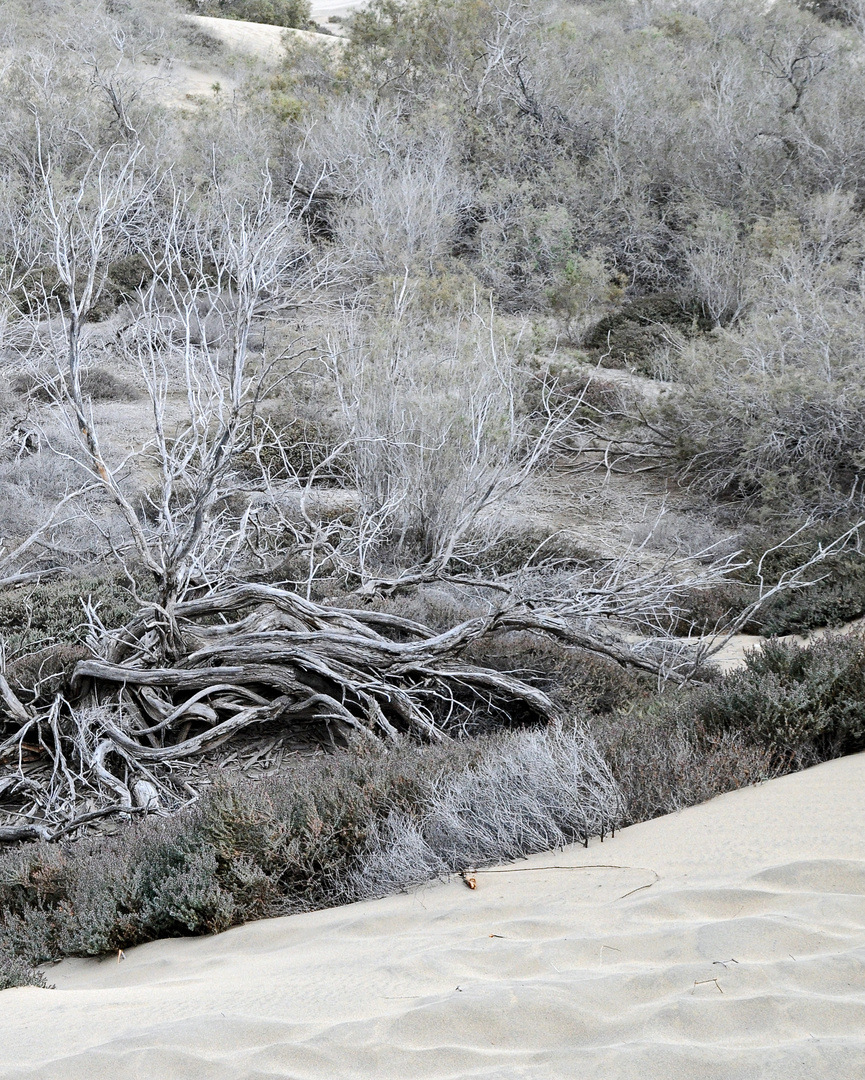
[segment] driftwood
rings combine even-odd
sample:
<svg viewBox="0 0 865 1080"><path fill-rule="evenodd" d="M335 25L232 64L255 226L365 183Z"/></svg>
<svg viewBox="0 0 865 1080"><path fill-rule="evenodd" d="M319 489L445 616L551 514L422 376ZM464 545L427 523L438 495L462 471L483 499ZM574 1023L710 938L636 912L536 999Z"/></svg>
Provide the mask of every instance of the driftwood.
<svg viewBox="0 0 865 1080"><path fill-rule="evenodd" d="M515 677L466 662L461 655L473 640L508 622L498 615L468 620L440 635L415 622L378 611L332 609L312 602L290 591L249 583L175 605L169 622L156 608L144 612L117 636L106 659L82 661L75 669L73 692L79 696L88 691L103 701L110 694L130 703L144 724L133 731L107 727L108 736L141 759L160 761L191 756L244 727L276 721L289 725L298 720L316 720L335 732L357 731L374 740L392 741L405 732L424 739L441 739L445 729L436 718L461 700L479 695L503 712L518 706L538 721L552 720L556 711L546 694ZM191 722L197 731L179 742L175 736ZM157 658L174 653L174 662L169 666ZM149 735L156 745L139 745Z"/></svg>
<svg viewBox="0 0 865 1080"><path fill-rule="evenodd" d="M104 637L100 656L78 662L65 699L57 698L50 708L36 709L23 703L0 675L0 710L11 733L0 745L0 801L27 805L17 819L4 823L0 841L57 837L101 816L145 810L169 811L192 797L209 753L231 740L241 747L260 737L288 739L299 730L317 729L319 741L343 741L353 737L386 746L406 737L429 742L448 738L482 714L491 721L547 723L557 718L557 709L547 693L516 675L473 662L470 648L482 638L522 630L556 637L577 648L656 671L659 667L617 638L569 618L565 602L536 611L530 602L498 589L500 606L439 633L416 621L376 609L330 607L276 586L248 583L214 589L166 608L156 604L144 607L125 627Z"/></svg>
<svg viewBox="0 0 865 1080"><path fill-rule="evenodd" d="M496 628L497 616L471 619L439 635L411 620L376 611L330 609L284 589L249 583L176 604L170 613L158 607L146 608L112 639L103 656L77 663L66 703L58 699L50 709L37 710L24 704L0 675L0 709L13 733L0 744L0 800L31 800L27 820L11 821L0 829L0 841L51 839L111 813L172 809L196 793L189 783L205 754L245 732L251 737L265 724L288 736L297 728L316 724L324 741L359 736L373 743L390 744L407 735L427 742L449 737L478 706L491 713L543 722L553 720L556 710L547 694L519 678L469 662L463 654L472 641Z"/></svg>

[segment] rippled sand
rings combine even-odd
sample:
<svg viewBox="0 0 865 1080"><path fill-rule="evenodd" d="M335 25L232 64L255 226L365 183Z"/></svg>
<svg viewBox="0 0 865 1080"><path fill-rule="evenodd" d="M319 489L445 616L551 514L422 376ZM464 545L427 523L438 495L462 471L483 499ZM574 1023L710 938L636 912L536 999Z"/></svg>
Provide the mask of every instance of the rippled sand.
<svg viewBox="0 0 865 1080"><path fill-rule="evenodd" d="M126 961L69 961L51 970L57 990L18 989L0 994L0 1076L91 1080L264 1078L564 1078L850 1080L865 1077L865 754L719 798L687 811L625 830L612 839L478 874L473 892L459 880L402 896L238 928L215 938L157 942L128 951Z"/></svg>

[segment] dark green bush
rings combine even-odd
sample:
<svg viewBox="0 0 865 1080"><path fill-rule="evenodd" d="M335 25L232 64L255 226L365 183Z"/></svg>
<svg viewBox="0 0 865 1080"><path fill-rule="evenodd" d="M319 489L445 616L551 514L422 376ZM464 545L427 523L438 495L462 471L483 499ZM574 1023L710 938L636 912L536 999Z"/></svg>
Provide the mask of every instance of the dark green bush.
<svg viewBox="0 0 865 1080"><path fill-rule="evenodd" d="M621 788L625 810L623 824L633 824L698 804L723 793L751 785L789 771L789 765L770 749L736 730L709 733L696 721L690 694L673 692L649 703L644 702L629 710L600 717L592 721L592 731Z"/></svg>
<svg viewBox="0 0 865 1080"><path fill-rule="evenodd" d="M694 703L697 719L709 732L740 731L754 741L771 747L783 754L795 754L810 748L820 756L830 756L860 748L865 742L865 643L862 639L836 637L816 641L805 646L774 640L767 641L762 649L747 652L745 666L702 692Z"/></svg>
<svg viewBox="0 0 865 1080"><path fill-rule="evenodd" d="M78 662L93 655L86 646L73 644L63 644L47 647L28 653L9 662L7 666L6 676L18 695L25 701L50 701L58 693L63 693L66 689L75 666Z"/></svg>
<svg viewBox="0 0 865 1080"><path fill-rule="evenodd" d="M103 368L89 368L82 372L81 381L82 394L87 398L97 401L132 401L139 400L142 396L141 391L132 383Z"/></svg>
<svg viewBox="0 0 865 1080"><path fill-rule="evenodd" d="M592 719L591 731L621 787L626 808L625 821L630 824L693 805L721 793L818 763L865 747L865 643L860 639L830 637L805 647L774 641L746 656L745 666L702 685L637 699L628 708Z"/></svg>
<svg viewBox="0 0 865 1080"><path fill-rule="evenodd" d="M801 532L794 541L772 550L785 539L784 535L757 532L748 538L743 549L743 557L750 563L724 584L692 594L682 605L677 632L707 633L744 610L756 597L757 567L763 555L763 576L769 585L800 566L816 553L819 545L827 546L846 530L848 524L842 520L835 522L821 522ZM744 632L769 636L800 634L819 627L838 627L865 615L865 557L853 547L817 566L808 578L813 584L779 593L758 610L743 627Z"/></svg>
<svg viewBox="0 0 865 1080"><path fill-rule="evenodd" d="M140 289L151 282L153 277L153 270L145 256L139 253L133 253L111 263L108 273L106 289L112 296L116 303L134 298Z"/></svg>
<svg viewBox="0 0 865 1080"><path fill-rule="evenodd" d="M613 713L650 694L656 685L653 678L602 657L567 648L557 642L532 634L515 632L477 645L471 655L479 662L495 669L514 673L541 687L549 693L567 716L591 716Z"/></svg>
<svg viewBox="0 0 865 1080"><path fill-rule="evenodd" d="M0 590L0 634L6 639L7 655L16 659L31 653L42 653L28 665L40 667L48 651L83 642L86 624L82 600L89 597L107 626L121 626L138 608L125 587L125 579L117 577L78 577L66 576L55 580L20 588ZM49 660L45 669L51 674L54 668Z"/></svg>
<svg viewBox="0 0 865 1080"><path fill-rule="evenodd" d="M34 969L31 964L17 957L8 957L3 956L0 960L0 991L21 986L33 986L43 988L49 988L48 982L43 972Z"/></svg>
<svg viewBox="0 0 865 1080"><path fill-rule="evenodd" d="M768 636L802 632L822 626L837 627L865 614L865 556L852 548L816 567L809 577L815 583L804 588L781 593L758 612L747 630ZM825 546L844 533L849 523L842 519L817 524L805 530L792 542L769 552L763 560L763 572L768 581L778 580L782 574L795 569L816 553L819 545ZM742 574L744 582L753 583L756 579L756 567L762 554L780 542L784 537L757 534L747 545L745 553L752 563Z"/></svg>
<svg viewBox="0 0 865 1080"><path fill-rule="evenodd" d="M120 304L133 298L139 289L153 279L152 271L145 257L139 253L133 253L113 261L108 268L103 286L87 316L92 322L99 322L110 316ZM46 303L56 310L58 305L63 308L68 302L68 290L60 280L58 272L52 266L36 267L26 275L22 283L11 295L14 303L20 311L30 314L36 313Z"/></svg>
<svg viewBox="0 0 865 1080"><path fill-rule="evenodd" d="M616 311L603 317L585 334L584 346L608 355L608 366L628 366L649 375L653 375L652 356L665 342L665 328L672 327L687 335L711 329L711 322L697 306L686 304L672 294L657 294L628 302Z"/></svg>
<svg viewBox="0 0 865 1080"><path fill-rule="evenodd" d="M309 26L311 18L311 8L309 0L192 0L191 5L199 14L256 22L291 28L303 28Z"/></svg>
<svg viewBox="0 0 865 1080"><path fill-rule="evenodd" d="M239 455L235 466L242 476L258 477L262 466L273 480L308 480L314 475L316 486L341 486L347 478L348 454L338 454L328 461L340 443L340 433L333 423L290 415L277 411L268 418L273 435L267 438L257 457L249 453Z"/></svg>
<svg viewBox="0 0 865 1080"><path fill-rule="evenodd" d="M80 383L83 396L94 401L134 401L140 399L142 395L139 389L132 383L119 377L104 368L88 368L81 371ZM30 373L19 375L13 385L15 392L41 402L55 402L60 396L63 386L59 376L46 378Z"/></svg>
<svg viewBox="0 0 865 1080"><path fill-rule="evenodd" d="M799 6L805 11L813 15L822 22L837 22L843 25L855 25L857 16L861 16L861 11L855 0L798 0Z"/></svg>

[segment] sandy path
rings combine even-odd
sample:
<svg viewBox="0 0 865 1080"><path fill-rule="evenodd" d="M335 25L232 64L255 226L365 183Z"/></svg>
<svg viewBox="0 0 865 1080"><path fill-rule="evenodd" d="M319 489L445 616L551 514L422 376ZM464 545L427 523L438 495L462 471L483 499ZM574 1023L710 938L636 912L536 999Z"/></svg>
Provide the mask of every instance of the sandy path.
<svg viewBox="0 0 865 1080"><path fill-rule="evenodd" d="M713 663L725 672L742 666L746 652L762 647L768 638L759 635L737 634L731 637L713 657ZM794 643L801 646L833 635L848 636L865 634L865 618L859 618L841 626L817 628L804 635L786 635L779 638L781 641Z"/></svg>
<svg viewBox="0 0 865 1080"><path fill-rule="evenodd" d="M865 1067L865 754L719 798L676 815L627 829L611 841L536 857L495 873L480 873L475 892L458 881L383 900L241 927L215 938L157 942L130 951L125 962L69 961L52 970L58 990L18 989L0 995L0 1077L63 1080L314 1078L427 1078L703 1080L863 1080Z"/></svg>

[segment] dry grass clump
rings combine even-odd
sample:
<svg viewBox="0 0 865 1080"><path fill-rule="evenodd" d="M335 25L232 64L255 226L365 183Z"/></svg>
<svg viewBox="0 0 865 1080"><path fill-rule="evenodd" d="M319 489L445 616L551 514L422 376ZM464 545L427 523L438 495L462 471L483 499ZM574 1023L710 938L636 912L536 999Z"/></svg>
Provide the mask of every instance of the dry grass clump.
<svg viewBox="0 0 865 1080"><path fill-rule="evenodd" d="M349 891L361 897L372 897L415 886L431 879L469 867L501 862L574 842L604 835L619 819L621 811L618 787L605 763L584 731L550 728L543 731L524 731L498 739L504 753L481 756L471 767L440 772L433 780L428 800L413 813L393 807L384 819L377 819L366 840L363 857L349 877Z"/></svg>

